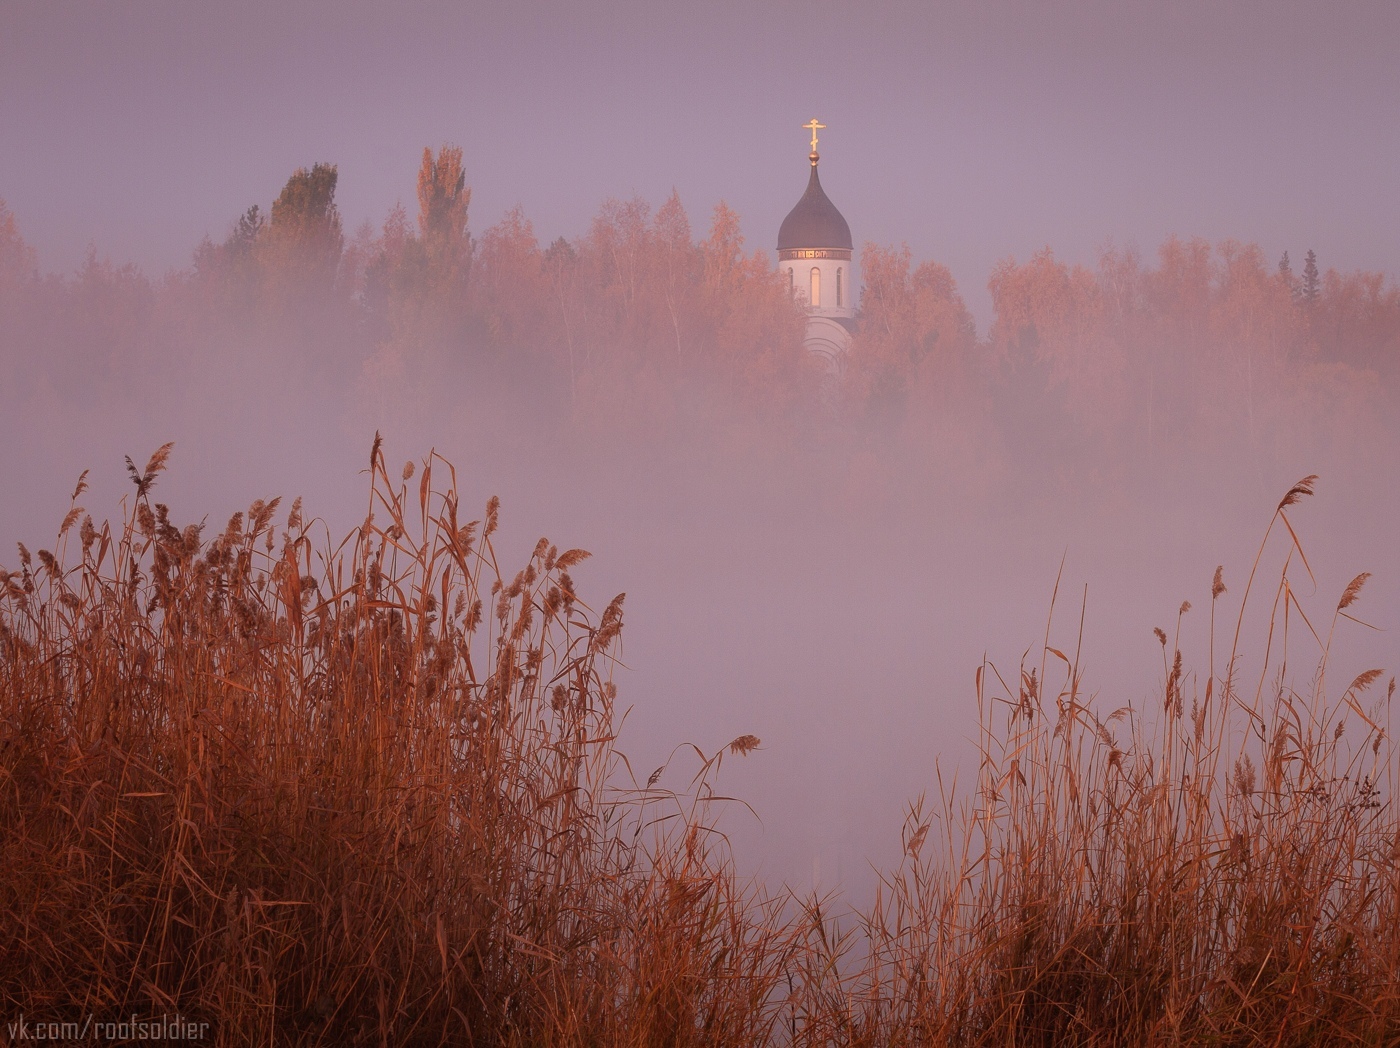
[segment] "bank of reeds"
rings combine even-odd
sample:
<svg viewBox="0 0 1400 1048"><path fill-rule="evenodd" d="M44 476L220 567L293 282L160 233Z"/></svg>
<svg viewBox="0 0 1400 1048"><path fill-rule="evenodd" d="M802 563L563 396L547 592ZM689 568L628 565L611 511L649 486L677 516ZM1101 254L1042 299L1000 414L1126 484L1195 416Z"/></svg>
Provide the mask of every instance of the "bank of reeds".
<svg viewBox="0 0 1400 1048"><path fill-rule="evenodd" d="M706 1045L958 1045L1389 1044L1400 1040L1400 847L1387 707L1395 684L1368 670L1333 695L1327 663L1332 628L1352 615L1365 575L1342 592L1328 623L1306 614L1292 578L1308 566L1286 511L1311 491L1311 477L1286 494L1264 539L1289 548L1262 637L1243 629L1254 573L1229 617L1217 572L1202 674L1162 630L1163 678L1154 699L1113 709L1084 695L1080 663L1047 638L1013 675L980 668L981 762L974 787L910 808L903 866L886 874L875 906L854 917L835 898L777 901L737 881L707 804L712 754L686 798L635 782L616 749L611 669L623 616L620 596L594 614L577 595L569 572L586 554L540 541L519 573L501 572L495 557L496 502L479 521L463 521L452 467L435 457L393 479L375 442L366 523L337 546L297 506L257 503L215 536L176 526L152 495L166 449L132 475L136 491L121 524L96 526L74 505L52 550L20 551L19 570L0 576L0 994L7 1020L175 1015L206 1022L220 1044ZM745 754L758 741L743 735L726 752Z"/></svg>
<svg viewBox="0 0 1400 1048"><path fill-rule="evenodd" d="M881 897L852 935L836 944L823 914L808 906L809 972L799 1026L819 1029L806 1043L860 1045L1375 1045L1400 1043L1400 823L1393 801L1397 768L1387 728L1395 682L1377 669L1363 671L1336 695L1327 690L1331 636L1370 576L1359 575L1338 595L1328 622L1311 620L1294 586L1297 573L1317 587L1287 510L1313 491L1312 476L1289 491L1276 510L1234 616L1216 626L1225 584L1218 568L1210 592L1207 674L1190 673L1176 639L1190 603L1181 604L1172 638L1159 628L1164 673L1154 700L1101 711L1084 693L1077 644L1071 656L1046 641L1009 679L989 662L976 673L983 726L979 773L965 804L950 789L930 811L919 802L908 812L904 866L883 878ZM1244 619L1264 551L1281 541L1287 547L1251 672L1245 676ZM839 978L841 952L857 960L855 975Z"/></svg>
<svg viewBox="0 0 1400 1048"><path fill-rule="evenodd" d="M494 499L480 521L463 519L450 466L430 457L417 480L390 478L376 439L366 523L338 546L313 541L317 528L294 504L277 527L278 502L256 503L215 536L176 526L152 496L166 448L138 473L131 511L117 529L92 524L74 504L53 551L26 552L0 588L0 994L8 1018L180 1016L207 1022L223 1044L698 1044L760 1042L782 954L765 911L742 895L692 796L686 825L655 789L626 790L614 745L612 658L623 618L620 595L594 615L577 596L569 571L588 554L539 542L522 571L502 574L492 544L498 521Z"/></svg>

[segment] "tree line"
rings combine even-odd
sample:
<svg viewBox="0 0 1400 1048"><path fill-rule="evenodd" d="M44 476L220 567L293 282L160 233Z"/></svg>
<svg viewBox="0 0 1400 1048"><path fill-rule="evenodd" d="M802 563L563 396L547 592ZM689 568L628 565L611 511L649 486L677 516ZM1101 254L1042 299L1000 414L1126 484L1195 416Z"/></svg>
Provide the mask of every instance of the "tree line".
<svg viewBox="0 0 1400 1048"><path fill-rule="evenodd" d="M473 236L462 149L447 147L422 154L413 217L402 205L347 236L335 200L339 172L329 163L295 171L267 212L255 204L235 220L223 240L200 243L188 266L159 280L93 256L72 276L43 275L12 214L0 204L0 299L14 396L40 382L64 396L181 373L181 358L202 341L253 358L275 345L278 365L357 394L368 404L411 404L458 383L522 390L559 422L580 432L664 438L722 424L773 439L844 440L851 446L896 446L1005 464L1051 454L1076 462L1226 444L1265 457L1285 453L1292 442L1338 435L1337 419L1380 426L1400 376L1400 289L1382 273L1322 271L1312 251L1297 276L1287 256L1272 266L1255 244L1170 238L1151 259L1121 248L1104 249L1094 267L1066 263L1047 248L1025 261L1005 260L990 274L993 322L980 336L946 266L912 258L908 248L866 244L860 254L860 312L845 374L835 379L802 349L804 316L765 251L747 251L738 215L721 203L699 236L675 193L657 209L638 199L605 202L582 235L542 245L520 208Z"/></svg>

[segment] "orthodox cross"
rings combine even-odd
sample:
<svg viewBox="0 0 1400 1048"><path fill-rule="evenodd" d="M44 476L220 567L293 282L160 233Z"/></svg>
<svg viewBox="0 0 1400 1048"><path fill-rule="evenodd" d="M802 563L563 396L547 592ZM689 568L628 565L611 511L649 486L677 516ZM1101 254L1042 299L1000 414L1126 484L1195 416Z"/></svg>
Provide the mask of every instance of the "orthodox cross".
<svg viewBox="0 0 1400 1048"><path fill-rule="evenodd" d="M801 126L812 131L811 147L814 153L817 149L818 139L817 131L821 129L825 129L826 125L821 124L814 118L808 123Z"/></svg>

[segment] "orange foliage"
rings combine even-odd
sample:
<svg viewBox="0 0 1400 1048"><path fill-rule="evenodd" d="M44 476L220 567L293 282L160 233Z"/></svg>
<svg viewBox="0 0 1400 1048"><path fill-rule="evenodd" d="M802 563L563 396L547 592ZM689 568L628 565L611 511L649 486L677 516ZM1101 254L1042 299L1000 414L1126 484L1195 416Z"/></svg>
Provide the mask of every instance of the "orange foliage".
<svg viewBox="0 0 1400 1048"><path fill-rule="evenodd" d="M1045 389L1058 395L1081 430L1098 437L1116 434L1124 423L1128 406L1126 378L1127 351L1111 321L1107 300L1096 274L1079 265L1071 268L1056 260L1047 248L1022 267L1009 260L998 265L989 282L997 317L989 336L994 352L1014 370L1041 373Z"/></svg>
<svg viewBox="0 0 1400 1048"><path fill-rule="evenodd" d="M1047 248L1022 265L1008 259L995 269L990 284L996 315L987 344L999 372L998 389L1011 415L1038 419L1034 432L1022 432L1021 456L1074 450L1076 460L1108 462L1135 447L1158 457L1223 448L1260 466L1332 438L1327 429L1340 414L1354 423L1357 436L1378 423L1378 405L1368 393L1363 371L1394 361L1400 341L1400 293L1375 274L1327 275L1321 295L1311 305L1299 295L1287 270L1270 268L1258 246L1227 240L1214 249L1204 240L1172 238L1160 246L1156 269L1144 268L1135 253L1106 249L1095 270L1061 263Z"/></svg>
<svg viewBox="0 0 1400 1048"><path fill-rule="evenodd" d="M1379 371L1394 381L1400 378L1400 288L1380 274L1363 272L1343 274L1330 270L1323 276L1322 291L1309 319L1309 333L1321 356L1354 366Z"/></svg>
<svg viewBox="0 0 1400 1048"><path fill-rule="evenodd" d="M898 250L867 243L860 254L863 286L859 329L853 340L848 371L850 397L868 417L903 416L912 409L916 415L944 413L958 406L975 383L975 332L972 319L947 268L931 261L922 263L910 274L911 256L907 245Z"/></svg>
<svg viewBox="0 0 1400 1048"><path fill-rule="evenodd" d="M269 211L249 207L220 244L208 239L196 250L191 271L155 285L132 269L92 259L75 277L42 279L9 211L0 203L0 304L9 341L36 348L8 365L14 388L49 388L79 401L116 379L130 389L175 383L199 366L175 346L233 346L316 371L316 379L358 384L369 403L413 405L462 387L523 390L560 424L645 443L698 434L711 443L723 432L753 442L894 440L977 470L1005 455L1033 470L1049 459L1117 470L1143 453L1160 457L1224 447L1261 463L1322 434L1338 414L1375 421L1400 378L1400 288L1380 274L1325 272L1312 295L1252 244L1169 238L1149 264L1132 251L1104 250L1095 267L1067 264L1046 247L1025 262L1003 261L990 276L994 321L982 342L948 268L899 248L867 244L861 254L862 298L844 376L832 377L802 347L805 317L766 251L747 253L738 215L720 203L700 240L675 192L656 211L640 199L605 202L582 236L542 246L522 209L515 208L473 242L467 224L470 195L461 149L424 150L417 183L418 222L397 206L377 230L366 223L346 247L335 202L336 168L325 164L294 173Z"/></svg>
<svg viewBox="0 0 1400 1048"><path fill-rule="evenodd" d="M531 223L517 206L497 224L482 234L474 263L473 307L490 345L502 352L532 353L546 335L546 318L540 305L548 299L544 261Z"/></svg>
<svg viewBox="0 0 1400 1048"><path fill-rule="evenodd" d="M0 197L0 302L6 296L17 293L21 285L33 279L36 275L37 261L33 248L28 245L20 234L14 215L6 205L4 199Z"/></svg>

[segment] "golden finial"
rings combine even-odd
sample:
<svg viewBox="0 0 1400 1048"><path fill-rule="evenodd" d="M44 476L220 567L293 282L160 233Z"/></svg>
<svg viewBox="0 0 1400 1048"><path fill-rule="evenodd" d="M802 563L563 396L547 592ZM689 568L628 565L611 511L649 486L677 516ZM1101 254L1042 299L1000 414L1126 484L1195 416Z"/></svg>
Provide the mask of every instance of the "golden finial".
<svg viewBox="0 0 1400 1048"><path fill-rule="evenodd" d="M817 150L818 138L817 131L821 129L825 129L826 125L820 124L815 117L808 123L801 126L811 131L811 147L814 154Z"/></svg>

